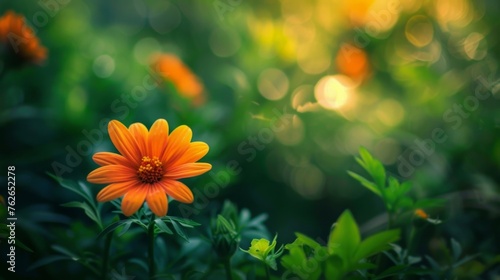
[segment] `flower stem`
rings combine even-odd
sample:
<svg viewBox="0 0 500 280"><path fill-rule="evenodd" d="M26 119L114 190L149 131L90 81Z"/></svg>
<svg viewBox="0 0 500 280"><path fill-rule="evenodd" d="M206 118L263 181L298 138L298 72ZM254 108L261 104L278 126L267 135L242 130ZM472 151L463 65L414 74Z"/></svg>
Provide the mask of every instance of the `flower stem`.
<svg viewBox="0 0 500 280"><path fill-rule="evenodd" d="M105 242L103 260L101 274L102 279L105 280L107 279L108 268L109 264L109 257L112 239L113 237L113 233L109 233L106 237Z"/></svg>
<svg viewBox="0 0 500 280"><path fill-rule="evenodd" d="M154 234L155 226L154 219L154 215L153 215L148 227L148 250L149 270L149 279L153 279L155 274L155 269L154 250L155 237Z"/></svg>
<svg viewBox="0 0 500 280"><path fill-rule="evenodd" d="M271 279L270 275L269 266L264 262L265 269L266 273L266 279L269 280Z"/></svg>
<svg viewBox="0 0 500 280"><path fill-rule="evenodd" d="M232 277L232 273L230 261L230 258L226 258L224 261L224 263L226 274L227 280L231 280L233 279Z"/></svg>

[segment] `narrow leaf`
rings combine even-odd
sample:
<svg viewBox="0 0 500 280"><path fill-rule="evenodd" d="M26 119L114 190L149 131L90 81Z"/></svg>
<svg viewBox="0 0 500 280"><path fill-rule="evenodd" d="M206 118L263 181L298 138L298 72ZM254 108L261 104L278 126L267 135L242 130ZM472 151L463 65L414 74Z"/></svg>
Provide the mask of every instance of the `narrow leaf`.
<svg viewBox="0 0 500 280"><path fill-rule="evenodd" d="M379 190L377 185L361 176L356 173L349 171L346 172L352 177L358 181L365 187L374 193L379 196L381 196L381 191Z"/></svg>
<svg viewBox="0 0 500 280"><path fill-rule="evenodd" d="M166 225L164 221L159 218L158 218L154 220L154 221L162 233L163 232L169 234L173 234L172 230Z"/></svg>
<svg viewBox="0 0 500 280"><path fill-rule="evenodd" d="M98 239L112 232L117 229L121 225L130 221L129 219L124 219L126 220L120 220L111 224L104 229L97 237L97 239Z"/></svg>
<svg viewBox="0 0 500 280"><path fill-rule="evenodd" d="M452 238L451 241L451 246L453 257L454 262L457 262L462 253L462 248L459 242Z"/></svg>

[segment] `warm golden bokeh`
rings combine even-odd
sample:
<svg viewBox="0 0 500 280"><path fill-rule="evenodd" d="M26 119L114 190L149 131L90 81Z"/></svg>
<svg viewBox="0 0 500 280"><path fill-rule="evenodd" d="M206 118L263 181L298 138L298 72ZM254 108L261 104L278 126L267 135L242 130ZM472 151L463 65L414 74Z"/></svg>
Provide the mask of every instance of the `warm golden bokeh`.
<svg viewBox="0 0 500 280"><path fill-rule="evenodd" d="M47 58L47 49L41 45L33 30L27 25L23 16L17 14L12 11L7 11L0 19L0 43L7 45L8 49L24 62L28 62L40 64Z"/></svg>
<svg viewBox="0 0 500 280"><path fill-rule="evenodd" d="M197 76L176 56L172 54L161 54L153 57L153 69L166 79L172 82L181 95L192 100L194 105L200 105L205 101L204 92L204 87Z"/></svg>

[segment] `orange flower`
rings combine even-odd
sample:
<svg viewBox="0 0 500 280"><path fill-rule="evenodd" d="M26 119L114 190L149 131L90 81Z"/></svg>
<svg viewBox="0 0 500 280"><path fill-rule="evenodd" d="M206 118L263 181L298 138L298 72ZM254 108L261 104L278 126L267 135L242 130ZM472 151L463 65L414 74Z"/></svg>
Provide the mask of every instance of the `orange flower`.
<svg viewBox="0 0 500 280"><path fill-rule="evenodd" d="M340 49L336 57L336 64L338 69L340 73L344 74L355 80L363 80L367 76L369 72L369 68L368 57L365 51L351 44L344 44Z"/></svg>
<svg viewBox="0 0 500 280"><path fill-rule="evenodd" d="M154 57L153 69L165 78L171 81L179 92L184 96L194 100L196 102L203 102L203 86L196 75L192 73L190 69L176 56L169 54L163 54Z"/></svg>
<svg viewBox="0 0 500 280"><path fill-rule="evenodd" d="M38 38L35 35L33 30L27 25L23 16L17 14L12 11L8 11L4 16L0 18L0 42L7 45L8 49L15 54L15 56L23 62L41 63L45 60L47 51L44 47L40 45Z"/></svg>
<svg viewBox="0 0 500 280"><path fill-rule="evenodd" d="M422 209L416 209L414 213L415 215L416 216L422 219L428 219L429 217L429 215Z"/></svg>
<svg viewBox="0 0 500 280"><path fill-rule="evenodd" d="M128 129L120 121L112 120L107 127L112 142L120 153L99 152L93 155L93 159L100 167L90 173L87 178L89 182L99 184L110 184L98 193L97 198L98 202L106 202L124 196L121 205L122 212L128 217L137 211L142 205L145 200L152 212L158 216L165 216L168 209L167 195L183 203L193 203L193 195L190 189L178 180L203 174L211 169L211 164L196 162L208 153L209 147L205 142L191 142L192 132L190 128L184 125L177 127L169 136L169 127L167 121L159 118L151 127L149 131L142 123L131 124Z"/></svg>

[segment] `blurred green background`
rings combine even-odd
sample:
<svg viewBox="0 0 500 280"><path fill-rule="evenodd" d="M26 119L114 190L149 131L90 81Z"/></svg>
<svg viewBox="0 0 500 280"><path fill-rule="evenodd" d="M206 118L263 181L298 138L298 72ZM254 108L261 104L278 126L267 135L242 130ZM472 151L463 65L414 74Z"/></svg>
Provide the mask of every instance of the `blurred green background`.
<svg viewBox="0 0 500 280"><path fill-rule="evenodd" d="M428 234L437 238L421 245L423 252L431 251L440 238L455 237L469 253L499 254L500 176L500 85L499 58L500 2L492 0L391 1L387 0L246 1L242 0L176 1L27 1L4 1L0 2L0 15L9 10L24 15L49 55L41 66L26 65L15 69L4 69L0 84L1 167L16 165L17 235L35 250L34 254L18 252L20 270L50 251L50 244L72 239L72 231L89 222L80 211L59 206L76 198L45 174L55 173L67 179L85 181L86 175L97 166L90 160L93 152L114 150L102 125L115 118L127 125L140 121L149 127L158 117L168 119L171 129L185 123L193 129L194 139L207 142L211 150L203 160L213 164L212 173L186 181L190 187L201 191L212 182L231 180L193 220L208 215L227 198L255 214L268 213L267 227L271 233L278 232L280 243L293 241L296 230L325 240L332 224L344 209L350 208L366 234L383 226L383 204L346 174L346 170L361 172L353 157L363 145L386 165L393 176L413 183L412 195L417 198L445 198L448 202L444 208L429 210L430 215L446 221ZM159 53L175 55L196 75L204 90L193 97L182 92L176 82L157 74L152 59ZM177 202L172 202L168 214L181 215ZM235 176L228 176L228 162L242 172ZM95 194L103 186L93 186Z"/></svg>

